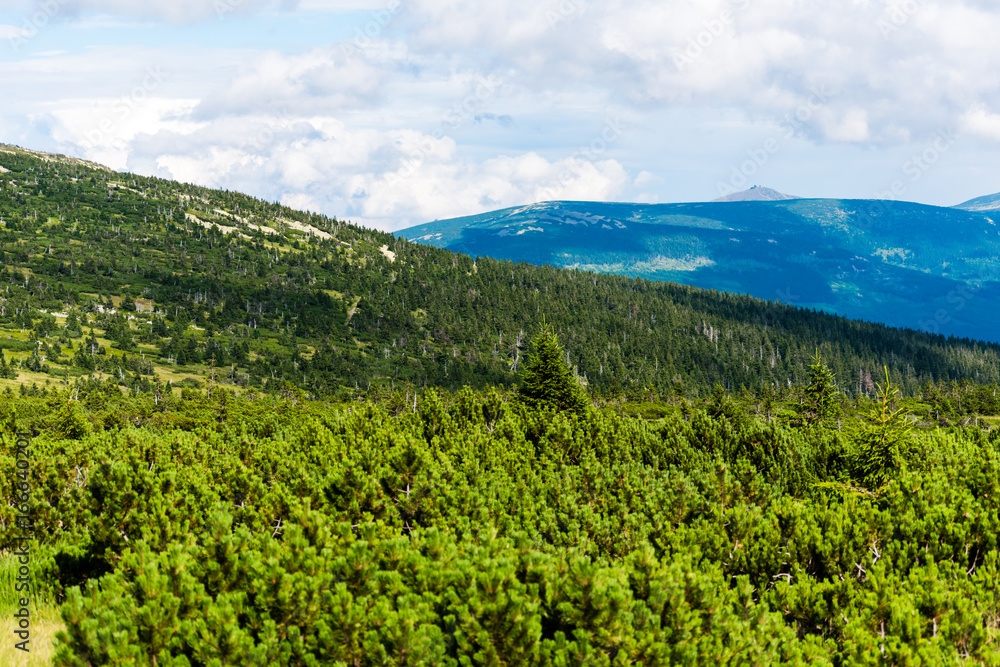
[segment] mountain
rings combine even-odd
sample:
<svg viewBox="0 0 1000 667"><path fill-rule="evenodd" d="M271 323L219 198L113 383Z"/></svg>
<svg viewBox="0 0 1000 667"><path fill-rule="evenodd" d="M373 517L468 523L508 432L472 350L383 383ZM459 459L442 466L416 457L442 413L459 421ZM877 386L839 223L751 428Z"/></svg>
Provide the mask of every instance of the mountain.
<svg viewBox="0 0 1000 667"><path fill-rule="evenodd" d="M789 303L859 319L984 340L1000 341L1000 229L988 213L885 200L796 199L779 201L712 202L657 205L585 202L547 202L415 226L396 233L403 238L474 255L669 281Z"/></svg>
<svg viewBox="0 0 1000 667"><path fill-rule="evenodd" d="M784 194L772 189L755 185L745 191L737 192L712 200L714 202L762 201L778 201L796 199L800 199L800 197Z"/></svg>
<svg viewBox="0 0 1000 667"><path fill-rule="evenodd" d="M790 387L802 383L817 349L848 393L857 393L884 364L911 395L926 381L1000 382L1000 346L859 322L767 301L677 284L469 256L230 192L123 173L73 159L0 145L0 392L103 381L135 393L176 393L201 387L347 400L369 393L412 395L417 388L514 384L543 318L554 326L574 368L596 395L653 390L705 395L716 383L732 388ZM649 261L657 276L713 265L700 258L715 252L715 262L730 261L698 239L699 230L757 248L743 258L748 267L774 263L771 237L785 250L794 236L780 231L798 219L781 206L802 207L808 200L692 205L682 219L680 241L663 238L661 256L674 251L670 243L687 244L688 259ZM508 215L495 229L477 231L488 243L523 241L537 263L552 262L552 248L604 241L625 260L643 242L642 229L615 205L551 204ZM704 216L738 212L743 206L772 211L774 234L759 238ZM791 274L762 275L774 289L801 300L822 289ZM470 230L460 225L437 232L439 242L461 241Z"/></svg>
<svg viewBox="0 0 1000 667"><path fill-rule="evenodd" d="M1000 210L1000 193L997 193L972 199L957 205L953 208L971 211L991 211Z"/></svg>

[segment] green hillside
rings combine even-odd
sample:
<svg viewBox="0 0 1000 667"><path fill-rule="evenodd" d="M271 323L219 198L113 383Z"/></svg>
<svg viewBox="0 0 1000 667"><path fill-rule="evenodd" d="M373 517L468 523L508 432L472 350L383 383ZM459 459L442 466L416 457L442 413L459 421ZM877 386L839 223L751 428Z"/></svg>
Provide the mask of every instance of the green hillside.
<svg viewBox="0 0 1000 667"><path fill-rule="evenodd" d="M472 257L412 242L322 216L303 213L238 194L114 172L80 161L5 147L0 152L0 248L3 258L0 316L1 387L71 385L88 376L110 377L132 392L160 392L217 383L247 389L344 398L377 389L510 385L523 361L524 347L545 315L563 337L572 366L596 394L651 388L661 392L707 393L716 382L732 389L790 386L802 380L808 360L817 349L832 365L847 392L864 389L865 380L886 364L910 394L926 381L999 381L998 346L850 321L787 306L667 283ZM806 290L807 281L773 283Z"/></svg>

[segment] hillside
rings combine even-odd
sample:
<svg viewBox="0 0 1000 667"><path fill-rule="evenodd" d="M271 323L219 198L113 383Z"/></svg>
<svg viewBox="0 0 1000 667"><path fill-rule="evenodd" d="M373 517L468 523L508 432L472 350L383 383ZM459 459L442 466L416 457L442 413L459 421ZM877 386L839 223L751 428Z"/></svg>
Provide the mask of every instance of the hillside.
<svg viewBox="0 0 1000 667"><path fill-rule="evenodd" d="M549 202L421 225L398 232L405 238L474 255L669 281L774 300L873 322L977 339L1000 341L1000 230L989 214L894 201L795 199L780 201L742 201L652 205L584 202Z"/></svg>
<svg viewBox="0 0 1000 667"><path fill-rule="evenodd" d="M74 385L87 376L110 377L132 392L155 392L220 383L234 388L346 398L370 389L509 385L523 362L526 344L544 316L557 327L575 369L596 394L653 388L661 392L707 393L716 382L728 387L788 387L802 380L809 359L817 349L829 361L846 392L863 391L880 367L887 364L909 393L928 380L998 382L998 346L881 327L762 301L669 283L469 257L237 194L115 172L78 161L5 147L0 152L0 248L3 254L0 306L0 387ZM627 245L626 237L595 225L555 225L543 220L533 226L601 234ZM809 284L788 274L768 277L774 287L808 294Z"/></svg>

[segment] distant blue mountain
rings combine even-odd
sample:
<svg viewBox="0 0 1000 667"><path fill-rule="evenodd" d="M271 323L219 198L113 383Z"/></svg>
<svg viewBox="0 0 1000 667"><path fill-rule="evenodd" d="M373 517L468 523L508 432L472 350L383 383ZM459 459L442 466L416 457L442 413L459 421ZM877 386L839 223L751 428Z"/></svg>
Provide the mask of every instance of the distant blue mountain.
<svg viewBox="0 0 1000 667"><path fill-rule="evenodd" d="M955 208L972 211L993 211L1000 210L1000 193L997 193L972 199L954 207Z"/></svg>
<svg viewBox="0 0 1000 667"><path fill-rule="evenodd" d="M564 201L542 203L420 225L396 233L405 238L474 255L669 281L775 300L855 318L962 337L1000 341L1000 229L990 213L881 200L789 199L774 201L736 201L655 205Z"/></svg>
<svg viewBox="0 0 1000 667"><path fill-rule="evenodd" d="M746 190L729 194L711 201L716 202L753 201L777 201L795 199L800 199L800 197L785 194L769 188L755 185Z"/></svg>

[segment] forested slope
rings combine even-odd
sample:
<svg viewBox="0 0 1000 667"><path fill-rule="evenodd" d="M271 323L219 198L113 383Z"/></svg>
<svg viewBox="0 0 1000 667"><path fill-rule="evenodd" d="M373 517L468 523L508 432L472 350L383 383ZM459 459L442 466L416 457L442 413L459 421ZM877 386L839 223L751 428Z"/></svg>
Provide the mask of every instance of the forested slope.
<svg viewBox="0 0 1000 667"><path fill-rule="evenodd" d="M0 149L0 290L0 373L11 384L69 383L92 372L113 377L133 391L161 391L169 385L200 386L207 381L279 391L301 389L313 396L341 396L379 386L444 387L510 385L521 362L525 340L534 334L543 315L559 330L572 366L594 392L642 391L704 393L718 382L729 388L787 388L802 379L810 356L818 349L848 392L871 392L870 377L887 364L909 394L926 381L998 382L998 346L861 323L748 298L664 283L474 258L424 246L322 216L303 213L241 195L115 172L78 161L6 147Z"/></svg>

